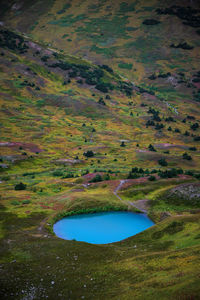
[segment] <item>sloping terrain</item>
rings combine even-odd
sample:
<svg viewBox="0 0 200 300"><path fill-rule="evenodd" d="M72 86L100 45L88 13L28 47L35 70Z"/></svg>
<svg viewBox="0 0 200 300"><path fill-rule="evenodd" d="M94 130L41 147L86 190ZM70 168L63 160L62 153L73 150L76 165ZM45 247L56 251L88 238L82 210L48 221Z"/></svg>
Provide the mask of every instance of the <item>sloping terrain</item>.
<svg viewBox="0 0 200 300"><path fill-rule="evenodd" d="M93 1L89 0L83 1L79 0L73 1L42 1L42 6L40 1L28 1L24 2L20 1L3 1L4 3L1 15L1 21L7 26L13 27L51 46L56 47L62 51L89 59L96 63L108 63L126 77L138 83L139 81L147 85L152 84L147 78L155 72L166 73L170 72L174 75L182 71L188 79L191 79L193 68L196 69L199 58L199 30L200 22L199 1L169 1L162 3L156 0L146 1L142 0L132 1Z"/></svg>
<svg viewBox="0 0 200 300"><path fill-rule="evenodd" d="M199 59L200 51L199 36L200 12L197 1L166 1L162 5L159 1L121 1L51 1L2 1L0 13L0 96L1 136L0 141L1 231L1 296L6 299L199 299L199 266L200 150L199 106L200 76ZM156 222L155 226L142 233L121 242L108 245L94 245L73 241L63 241L53 235L52 226L55 221L69 214L122 209L135 211L144 210Z"/></svg>
<svg viewBox="0 0 200 300"><path fill-rule="evenodd" d="M159 161L164 159L170 167L182 167L186 169L198 170L199 164L199 125L198 120L199 112L195 101L190 101L190 105L180 97L176 97L176 108L150 91L125 80L118 75L107 65L93 65L89 62L78 58L61 54L7 30L1 28L1 71L2 133L1 148L3 152L3 165L10 166L10 161L17 160L24 161L32 167L34 159L34 165L47 160L53 164L57 162L64 163L66 159L83 164L83 167L91 168L90 172L98 166L103 169L128 172L134 164L140 167L154 167L159 168ZM93 151L94 155L91 159L87 158L86 151ZM29 164L30 156L33 161ZM153 144L153 149L148 145Z"/></svg>

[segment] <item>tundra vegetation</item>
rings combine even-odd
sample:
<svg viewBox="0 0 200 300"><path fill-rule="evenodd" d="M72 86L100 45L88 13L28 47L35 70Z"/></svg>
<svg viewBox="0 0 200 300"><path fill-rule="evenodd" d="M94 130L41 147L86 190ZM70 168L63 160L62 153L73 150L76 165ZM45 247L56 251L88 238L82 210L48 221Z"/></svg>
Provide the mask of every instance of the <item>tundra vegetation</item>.
<svg viewBox="0 0 200 300"><path fill-rule="evenodd" d="M117 1L81 1L18 1L12 5L7 1L3 0L1 5L0 46L0 97L1 111L0 168L1 204L0 208L1 268L1 298L8 299L198 299L200 292L199 282L200 218L200 143L199 112L200 91L199 42L200 12L196 1L191 1L189 5L182 1L169 1L161 5L159 1ZM62 217L74 214L91 213L111 210L126 210L147 213L157 225L137 235L117 243L105 245L95 245L74 241L65 241L56 237L53 232L53 224Z"/></svg>

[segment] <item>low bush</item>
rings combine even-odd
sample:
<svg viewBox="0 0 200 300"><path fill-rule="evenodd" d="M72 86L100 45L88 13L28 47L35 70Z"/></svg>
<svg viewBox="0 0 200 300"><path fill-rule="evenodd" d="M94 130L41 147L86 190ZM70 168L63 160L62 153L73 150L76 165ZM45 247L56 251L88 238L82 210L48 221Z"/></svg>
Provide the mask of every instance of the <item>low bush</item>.
<svg viewBox="0 0 200 300"><path fill-rule="evenodd" d="M11 204L15 206L20 205L20 202L16 200L13 200L12 202L11 200Z"/></svg>
<svg viewBox="0 0 200 300"><path fill-rule="evenodd" d="M177 177L178 174L183 174L183 170L181 169L174 169L173 167L173 169L162 171L160 170L158 173L158 175L162 178L172 178Z"/></svg>
<svg viewBox="0 0 200 300"><path fill-rule="evenodd" d="M158 159L158 163L162 166L167 166L168 165L167 161L163 158L162 157L159 161Z"/></svg>
<svg viewBox="0 0 200 300"><path fill-rule="evenodd" d="M87 157L93 157L94 155L93 151L92 150L88 150L86 153L85 151L83 155Z"/></svg>
<svg viewBox="0 0 200 300"><path fill-rule="evenodd" d="M191 125L190 128L194 131L198 129L199 128L199 124L197 123L195 123Z"/></svg>
<svg viewBox="0 0 200 300"><path fill-rule="evenodd" d="M99 174L98 174L91 180L89 181L92 183L99 182L103 181L102 176Z"/></svg>
<svg viewBox="0 0 200 300"><path fill-rule="evenodd" d="M28 200L24 200L23 199L22 204L27 204L31 203L31 201L27 199Z"/></svg>
<svg viewBox="0 0 200 300"><path fill-rule="evenodd" d="M58 177L63 176L63 172L60 170L56 170L53 172L53 176Z"/></svg>
<svg viewBox="0 0 200 300"><path fill-rule="evenodd" d="M156 179L156 177L152 175L147 179L150 181L155 181Z"/></svg>
<svg viewBox="0 0 200 300"><path fill-rule="evenodd" d="M140 175L136 173L129 172L127 179L136 179L140 177Z"/></svg>
<svg viewBox="0 0 200 300"><path fill-rule="evenodd" d="M188 160L192 160L192 157L185 152L182 156L183 159Z"/></svg>
<svg viewBox="0 0 200 300"><path fill-rule="evenodd" d="M149 151L156 152L158 151L156 150L150 143L148 147Z"/></svg>
<svg viewBox="0 0 200 300"><path fill-rule="evenodd" d="M27 185L21 182L20 183L15 185L15 190L25 190L27 186L25 186Z"/></svg>
<svg viewBox="0 0 200 300"><path fill-rule="evenodd" d="M101 97L98 102L100 105L104 105L105 107L106 104L102 97Z"/></svg>
<svg viewBox="0 0 200 300"><path fill-rule="evenodd" d="M157 25L162 22L159 21L154 19L147 19L143 21L143 24L146 25Z"/></svg>
<svg viewBox="0 0 200 300"><path fill-rule="evenodd" d="M176 45L175 44L171 44L170 47L173 48L180 48L186 50L192 50L194 47L190 45L185 42L181 43L180 43Z"/></svg>

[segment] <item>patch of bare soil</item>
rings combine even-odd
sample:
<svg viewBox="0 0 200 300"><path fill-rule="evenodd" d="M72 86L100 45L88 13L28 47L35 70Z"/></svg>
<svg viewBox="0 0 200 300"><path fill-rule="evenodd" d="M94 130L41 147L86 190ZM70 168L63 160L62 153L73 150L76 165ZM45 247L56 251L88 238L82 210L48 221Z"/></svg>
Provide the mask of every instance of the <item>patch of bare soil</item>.
<svg viewBox="0 0 200 300"><path fill-rule="evenodd" d="M76 159L66 159L62 158L64 159L59 159L55 161L54 162L58 164L71 165L76 164L84 162L83 161Z"/></svg>
<svg viewBox="0 0 200 300"><path fill-rule="evenodd" d="M0 142L0 147L6 147L21 148L25 150L28 150L32 152L39 153L45 150L40 149L36 144L30 143L14 142Z"/></svg>
<svg viewBox="0 0 200 300"><path fill-rule="evenodd" d="M155 144L154 146L160 149L166 149L173 148L186 149L184 150L188 149L188 147L183 145L174 144L166 143L161 143L159 144Z"/></svg>

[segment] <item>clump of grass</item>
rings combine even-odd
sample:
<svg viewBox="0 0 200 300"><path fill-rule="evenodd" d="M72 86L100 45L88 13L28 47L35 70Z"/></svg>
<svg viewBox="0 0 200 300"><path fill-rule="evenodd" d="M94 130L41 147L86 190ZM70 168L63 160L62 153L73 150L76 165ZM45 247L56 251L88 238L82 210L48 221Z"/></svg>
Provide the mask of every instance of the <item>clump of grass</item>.
<svg viewBox="0 0 200 300"><path fill-rule="evenodd" d="M21 205L20 204L20 202L16 200L12 200L14 201L11 201L11 204L15 206Z"/></svg>
<svg viewBox="0 0 200 300"><path fill-rule="evenodd" d="M118 67L124 69L131 70L133 66L133 64L124 63L120 63L119 62Z"/></svg>
<svg viewBox="0 0 200 300"><path fill-rule="evenodd" d="M56 170L53 172L53 176L58 177L60 177L64 175L62 171L60 170Z"/></svg>
<svg viewBox="0 0 200 300"><path fill-rule="evenodd" d="M28 200L24 200L23 199L22 204L27 204L31 203L31 201L27 199Z"/></svg>

